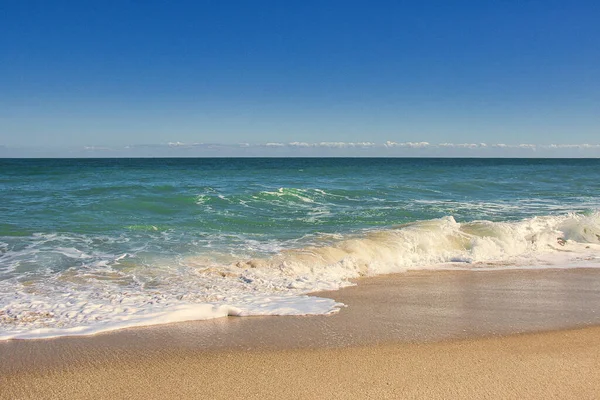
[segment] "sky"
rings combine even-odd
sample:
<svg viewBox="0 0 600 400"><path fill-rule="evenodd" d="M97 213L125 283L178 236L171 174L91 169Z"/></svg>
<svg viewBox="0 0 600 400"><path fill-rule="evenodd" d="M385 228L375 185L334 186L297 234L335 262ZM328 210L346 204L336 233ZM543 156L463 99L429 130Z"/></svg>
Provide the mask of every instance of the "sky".
<svg viewBox="0 0 600 400"><path fill-rule="evenodd" d="M600 2L559 1L309 1L199 1L59 1L0 0L0 157L243 156L435 156L600 157Z"/></svg>

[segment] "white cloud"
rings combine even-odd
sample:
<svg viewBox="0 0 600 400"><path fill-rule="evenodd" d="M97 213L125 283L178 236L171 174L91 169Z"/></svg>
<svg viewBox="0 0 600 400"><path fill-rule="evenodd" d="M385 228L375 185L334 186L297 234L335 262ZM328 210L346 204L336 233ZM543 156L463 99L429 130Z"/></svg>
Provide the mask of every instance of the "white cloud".
<svg viewBox="0 0 600 400"><path fill-rule="evenodd" d="M312 147L315 145L310 143L304 142L292 142L288 144L293 147Z"/></svg>
<svg viewBox="0 0 600 400"><path fill-rule="evenodd" d="M304 142L291 142L286 145L291 147L310 148L357 148L355 147L362 148L377 147L377 144L372 142L318 142L314 143Z"/></svg>
<svg viewBox="0 0 600 400"><path fill-rule="evenodd" d="M480 144L474 143L441 143L437 145L439 146L437 147L454 148L466 148L470 149L483 148L487 147L487 144L483 143L478 143Z"/></svg>
<svg viewBox="0 0 600 400"><path fill-rule="evenodd" d="M358 149L362 148L367 149L387 148L412 149L448 149L481 150L489 149L506 150L512 149L517 150L544 150L569 149L592 150L600 149L600 144L538 144L526 143L516 144L494 143L490 144L484 143L456 143L446 142L435 144L426 141L416 142L401 142L387 141L383 143L367 142L330 142L326 141L320 142L304 142L296 141L287 143L279 142L253 143L222 144L216 143L201 143L201 142L189 144L177 141L178 142L169 142L165 145L131 145L123 147L123 149L150 148L170 147L171 148L193 148L193 147L214 149L219 148L225 149L230 148L300 148L308 149L312 148L335 149ZM115 150L107 147L90 146L85 146L84 150Z"/></svg>
<svg viewBox="0 0 600 400"><path fill-rule="evenodd" d="M24 148L0 147L3 156L32 156L62 154L85 157L117 157L126 156L130 157L191 156L201 157L206 156L238 157L251 156L394 156L401 157L405 156L470 157L600 157L600 143L558 143L546 144L524 143L455 143L451 142L433 143L422 141L396 142L392 140L378 143L367 141L346 142L338 141L309 142L297 141L289 142L237 143L221 144L217 143L165 142L161 144L138 144L116 147L107 147L99 145L92 145L55 150L35 148Z"/></svg>
<svg viewBox="0 0 600 400"><path fill-rule="evenodd" d="M315 145L321 147L346 148L351 147L373 147L377 144L370 142L321 142Z"/></svg>
<svg viewBox="0 0 600 400"><path fill-rule="evenodd" d="M500 143L496 143L498 144L492 144L489 146L493 148L506 149L528 149L533 150L535 151L538 147L538 145L534 144L513 144L515 145Z"/></svg>
<svg viewBox="0 0 600 400"><path fill-rule="evenodd" d="M525 149L530 149L535 151L537 147L535 144L520 144L519 143L518 148Z"/></svg>
<svg viewBox="0 0 600 400"><path fill-rule="evenodd" d="M338 148L343 148L348 147L348 144L344 142L321 142L316 145L319 147Z"/></svg>
<svg viewBox="0 0 600 400"><path fill-rule="evenodd" d="M355 143L352 143L353 146L358 147L365 147L363 148L373 147L377 146L377 144L372 142L359 142Z"/></svg>
<svg viewBox="0 0 600 400"><path fill-rule="evenodd" d="M551 144L547 146L542 146L552 149L600 149L600 144Z"/></svg>
<svg viewBox="0 0 600 400"><path fill-rule="evenodd" d="M396 142L388 141L383 145L386 147L391 147L412 148L425 148L430 146L430 142L402 142L400 143Z"/></svg>

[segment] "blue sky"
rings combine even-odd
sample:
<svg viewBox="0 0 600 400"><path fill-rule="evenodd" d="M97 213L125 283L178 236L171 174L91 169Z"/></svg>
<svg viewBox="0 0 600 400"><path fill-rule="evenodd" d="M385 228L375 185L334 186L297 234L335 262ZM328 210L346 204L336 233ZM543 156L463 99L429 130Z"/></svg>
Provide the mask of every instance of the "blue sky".
<svg viewBox="0 0 600 400"><path fill-rule="evenodd" d="M513 1L379 1L96 1L0 1L0 156L305 155L363 155L600 156L600 6L597 2Z"/></svg>

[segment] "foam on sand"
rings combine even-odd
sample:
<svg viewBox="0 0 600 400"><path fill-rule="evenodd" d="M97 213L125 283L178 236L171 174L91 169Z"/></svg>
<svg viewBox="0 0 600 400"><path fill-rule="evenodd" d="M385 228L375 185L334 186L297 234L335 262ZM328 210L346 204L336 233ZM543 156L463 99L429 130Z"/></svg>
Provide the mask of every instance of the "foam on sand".
<svg viewBox="0 0 600 400"><path fill-rule="evenodd" d="M508 222L480 221L459 223L451 216L433 220L419 221L386 229L362 231L340 236L329 236L308 246L279 250L271 256L259 258L237 258L229 254L208 255L155 259L150 266L131 263L127 254L101 255L87 254L66 246L54 248L59 256L90 260L85 268L64 270L47 279L28 279L26 275L2 281L0 288L0 339L46 337L89 334L127 327L230 316L327 314L338 311L342 305L330 299L306 296L310 292L338 289L350 285L353 278L418 269L499 269L503 268L600 267L600 212L588 214L568 214L556 216L543 216ZM15 255L5 254L7 260Z"/></svg>

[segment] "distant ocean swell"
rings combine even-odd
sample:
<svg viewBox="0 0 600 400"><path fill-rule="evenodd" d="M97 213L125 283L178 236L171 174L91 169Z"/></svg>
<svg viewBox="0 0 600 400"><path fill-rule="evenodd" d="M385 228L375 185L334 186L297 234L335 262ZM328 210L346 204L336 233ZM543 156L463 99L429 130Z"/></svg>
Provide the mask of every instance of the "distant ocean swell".
<svg viewBox="0 0 600 400"><path fill-rule="evenodd" d="M459 269L480 270L506 268L581 267L600 267L600 212L591 210L586 212L546 215L503 221L481 220L458 222L452 216L421 220L384 228L373 227L350 230L346 233L322 233L303 238L260 241L253 237L211 237L201 243L202 252L195 252L193 247L177 247L184 239L151 224L130 225L126 233L115 236L85 233L21 234L19 242L9 242L10 236L0 239L0 339L53 337L62 335L87 334L133 326L215 318L224 316L325 314L337 312L342 305L332 300L306 296L313 291L338 289L352 284L350 280L360 277L422 269L436 270ZM311 203L329 196L344 196L316 190L309 191L280 189L236 199L238 204L251 208L253 196L260 202L267 200L274 204ZM198 206L218 206L217 201L234 201L216 193L206 193L195 198ZM142 238L175 243L170 251ZM215 245L224 240L236 245L225 248Z"/></svg>

